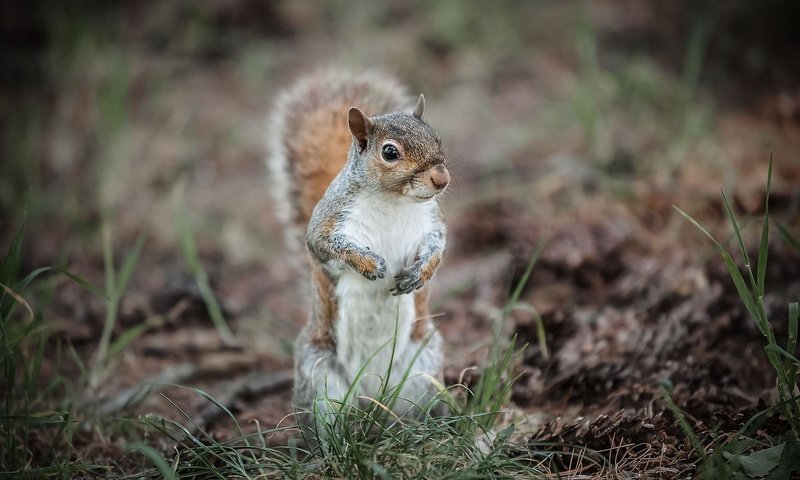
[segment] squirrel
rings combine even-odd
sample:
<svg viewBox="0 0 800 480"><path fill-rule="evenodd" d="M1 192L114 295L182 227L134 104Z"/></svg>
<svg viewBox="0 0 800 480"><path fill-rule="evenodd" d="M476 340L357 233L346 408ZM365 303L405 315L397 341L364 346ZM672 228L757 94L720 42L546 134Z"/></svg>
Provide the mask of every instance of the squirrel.
<svg viewBox="0 0 800 480"><path fill-rule="evenodd" d="M389 406L396 416L411 415L419 418L428 407L433 414L442 414L445 407L435 400L442 383L442 339L430 320L426 285L442 262L446 235L437 200L451 181L439 134L422 119L425 101L421 94L413 108L404 88L395 80L373 72L354 74L327 71L306 76L276 98L270 121L268 166L272 172L274 197L287 228L290 245L297 246L304 230L312 287L309 319L295 342L295 381L293 397L299 424L323 435L322 422L332 422L339 405L379 400L384 393L393 391L396 396Z"/></svg>

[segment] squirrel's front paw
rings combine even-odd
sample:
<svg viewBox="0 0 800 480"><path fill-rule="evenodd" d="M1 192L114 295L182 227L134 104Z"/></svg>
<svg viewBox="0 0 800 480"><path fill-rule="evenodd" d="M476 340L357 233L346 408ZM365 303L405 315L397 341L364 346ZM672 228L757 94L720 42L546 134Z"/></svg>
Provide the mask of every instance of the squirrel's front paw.
<svg viewBox="0 0 800 480"><path fill-rule="evenodd" d="M395 296L410 293L422 287L424 283L421 277L421 268L417 265L412 266L412 267L405 269L395 276L396 283L394 288L389 291Z"/></svg>
<svg viewBox="0 0 800 480"><path fill-rule="evenodd" d="M383 257L377 255L370 252L366 252L359 261L355 262L354 267L362 276L371 281L384 278L386 270L386 263Z"/></svg>

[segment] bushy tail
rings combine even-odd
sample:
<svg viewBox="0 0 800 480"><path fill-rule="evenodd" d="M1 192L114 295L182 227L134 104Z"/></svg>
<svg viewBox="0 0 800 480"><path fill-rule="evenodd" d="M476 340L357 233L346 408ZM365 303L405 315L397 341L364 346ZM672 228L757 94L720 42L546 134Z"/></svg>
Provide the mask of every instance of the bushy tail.
<svg viewBox="0 0 800 480"><path fill-rule="evenodd" d="M345 164L352 139L347 123L347 110L352 106L357 106L370 116L408 108L410 103L404 88L393 79L374 72L354 74L331 71L324 71L303 78L277 97L270 117L267 138L268 153L267 164L271 174L270 188L276 205L276 210L285 227L287 242L292 249L302 248L308 222L314 207L322 197L329 184Z"/></svg>

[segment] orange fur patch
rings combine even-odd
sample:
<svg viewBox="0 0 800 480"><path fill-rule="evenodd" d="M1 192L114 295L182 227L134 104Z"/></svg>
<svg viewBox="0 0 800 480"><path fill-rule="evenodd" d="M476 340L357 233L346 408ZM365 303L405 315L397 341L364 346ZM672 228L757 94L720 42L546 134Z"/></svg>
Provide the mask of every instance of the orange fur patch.
<svg viewBox="0 0 800 480"><path fill-rule="evenodd" d="M287 142L288 156L293 168L294 184L304 186L298 191L294 192L296 203L299 207L296 220L300 225L306 225L314 208L333 179L346 163L351 140L351 136L346 121L347 105L332 105L307 113L292 135L291 142Z"/></svg>
<svg viewBox="0 0 800 480"><path fill-rule="evenodd" d="M424 283L431 279L434 274L440 263L442 258L441 252L434 254L422 269L420 276Z"/></svg>
<svg viewBox="0 0 800 480"><path fill-rule="evenodd" d="M411 340L417 342L423 340L430 328L430 317L428 309L428 295L427 288L424 287L414 293L415 321L411 334Z"/></svg>
<svg viewBox="0 0 800 480"><path fill-rule="evenodd" d="M357 253L347 253L345 256L345 261L354 267L358 271L363 274L364 273L370 273L374 272L377 268L377 264L373 259Z"/></svg>
<svg viewBox="0 0 800 480"><path fill-rule="evenodd" d="M320 228L320 235L323 237L328 237L332 235L338 225L337 219L334 217L330 217L325 219Z"/></svg>
<svg viewBox="0 0 800 480"><path fill-rule="evenodd" d="M333 281L316 260L312 259L312 267L313 293L316 298L312 303L312 309L310 322L314 327L310 336L310 343L318 347L327 348L331 348L335 347L334 325L335 319L338 313L338 304L335 295L335 285Z"/></svg>

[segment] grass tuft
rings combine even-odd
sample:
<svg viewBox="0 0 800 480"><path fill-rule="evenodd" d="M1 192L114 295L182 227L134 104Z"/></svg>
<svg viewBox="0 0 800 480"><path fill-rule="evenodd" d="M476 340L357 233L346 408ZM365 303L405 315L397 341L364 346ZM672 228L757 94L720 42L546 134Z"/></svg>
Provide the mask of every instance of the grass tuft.
<svg viewBox="0 0 800 480"><path fill-rule="evenodd" d="M64 390L70 391L73 383L59 374L52 375L49 381L43 382L43 362L51 331L44 322L40 313L24 296L32 281L48 272L60 273L82 286L91 286L88 282L65 270L46 267L37 269L21 278L20 271L24 220L17 230L4 257L0 261L0 347L2 355L3 401L0 417L0 476L35 478L55 477L66 478L90 475L101 475L105 470L103 466L85 464L72 459L72 441L77 422L73 421L71 395L64 396ZM57 367L60 362L61 350L60 344L51 358ZM19 314L16 306L24 306L24 314ZM96 288L90 287L93 292L102 295Z"/></svg>
<svg viewBox="0 0 800 480"><path fill-rule="evenodd" d="M722 192L723 205L730 225L733 231L740 254L744 261L742 268L748 279L743 275L730 252L706 229L688 214L679 208L675 207L679 214L697 228L714 243L720 254L743 304L750 317L764 337L767 343L764 349L766 356L776 373L779 402L775 407L781 411L787 420L792 434L792 440L784 445L793 445L788 449L793 451L795 444L800 436L800 392L797 385L797 372L800 361L794 355L797 344L798 326L798 302L789 302L788 335L786 349L779 346L764 304L765 286L769 241L769 199L772 182L772 155L770 155L766 189L765 208L763 217L755 271L743 238L740 225L726 195ZM706 463L707 470L717 472L731 468L715 454ZM746 460L753 460L757 457L744 459L739 455L723 449L717 449L728 454L724 458L728 461L740 461L738 467L746 469ZM675 414L700 455L704 455L691 429L685 421L681 421L682 416ZM678 409L665 394L668 407L675 413ZM745 431L741 430L734 438L738 442L744 438ZM762 450L757 450L752 455L762 452L765 457L772 453ZM771 468L778 468L785 465L776 463ZM714 474L714 478L728 478Z"/></svg>
<svg viewBox="0 0 800 480"><path fill-rule="evenodd" d="M117 322L120 303L131 279L145 242L145 235L140 235L132 248L125 257L118 275L114 263L114 254L109 223L105 222L101 226L105 275L105 281L106 313L103 328L89 376L89 383L90 391L96 390L106 373L109 360L127 344L143 333L144 327L135 328L128 331L111 346L111 337Z"/></svg>
<svg viewBox="0 0 800 480"><path fill-rule="evenodd" d="M184 183L179 182L176 186L173 193L173 213L178 230L181 252L191 271L209 315L224 344L230 346L236 343L234 334L226 322L220 306L209 283L208 276L200 260L194 236L189 223L183 201Z"/></svg>
<svg viewBox="0 0 800 480"><path fill-rule="evenodd" d="M383 388L378 397L356 401L356 389L352 385L343 401L328 399L325 411L314 412L321 421L323 442L318 439L314 448L308 449L294 441L278 447L268 447L264 439L276 435L287 435L297 438L307 433L294 426L244 433L230 410L207 393L194 389L195 393L220 408L236 426L240 436L229 441L218 442L171 400L167 399L185 418L187 425L154 415L141 416L142 423L176 442L179 448L169 470L180 478L263 478L273 476L296 478L536 478L556 469L561 457L575 455L568 447L555 452L551 445L542 445L544 452L530 446L515 444L512 440L516 427L512 424L500 425L502 409L510 394L518 352L513 341L502 338L502 324L514 309L542 250L539 244L495 326L493 343L482 366L480 381L465 399L456 399L443 387L439 399L447 403L451 413L444 416L425 415L419 420L399 416L390 409L399 399L400 386L386 388L391 371L384 377ZM143 452L154 466L148 477L163 476L167 462L156 452ZM400 372L400 384L408 379L409 372ZM430 406L417 405L427 412Z"/></svg>

